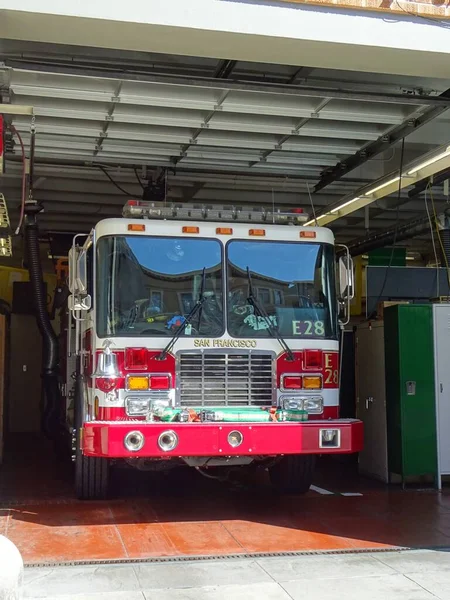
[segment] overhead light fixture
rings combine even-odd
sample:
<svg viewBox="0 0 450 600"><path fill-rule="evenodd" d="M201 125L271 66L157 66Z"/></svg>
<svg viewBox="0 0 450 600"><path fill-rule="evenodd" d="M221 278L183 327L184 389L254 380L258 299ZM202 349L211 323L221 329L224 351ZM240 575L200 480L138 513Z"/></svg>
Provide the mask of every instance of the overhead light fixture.
<svg viewBox="0 0 450 600"><path fill-rule="evenodd" d="M305 223L304 226L308 226L315 225L319 220L323 219L328 216L328 213L326 213L318 216Z"/></svg>
<svg viewBox="0 0 450 600"><path fill-rule="evenodd" d="M342 198L338 203L325 208L323 213L304 224L308 226L318 224L324 226L340 218L369 205L379 199L398 192L414 183L425 180L450 167L450 145L446 144L430 154L425 155L419 163L417 159L403 169L390 174L369 185L364 186Z"/></svg>
<svg viewBox="0 0 450 600"><path fill-rule="evenodd" d="M362 198L359 196L345 202L334 209L330 211L333 214L337 213L341 210L347 206L356 202Z"/></svg>
<svg viewBox="0 0 450 600"><path fill-rule="evenodd" d="M364 193L364 196L369 196L386 187L391 185L396 182L400 181L400 176L395 176L397 177L392 178L387 181L384 182Z"/></svg>
<svg viewBox="0 0 450 600"><path fill-rule="evenodd" d="M416 173L421 170L433 164L442 159L450 156L450 145L446 150L432 157L425 161L420 163L413 168L407 171L407 175L411 175Z"/></svg>

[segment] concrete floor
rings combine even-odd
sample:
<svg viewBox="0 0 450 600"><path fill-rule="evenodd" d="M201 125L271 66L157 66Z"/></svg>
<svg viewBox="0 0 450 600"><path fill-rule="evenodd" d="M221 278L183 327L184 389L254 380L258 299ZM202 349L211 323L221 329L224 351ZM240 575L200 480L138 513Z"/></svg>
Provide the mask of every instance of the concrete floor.
<svg viewBox="0 0 450 600"><path fill-rule="evenodd" d="M350 600L448 600L450 596L450 553L445 551L423 551L417 550L367 554L329 555L252 559L242 559L173 563L42 568L26 568L24 578L23 595L24 599L69 600L317 600L334 600L341 597Z"/></svg>
<svg viewBox="0 0 450 600"><path fill-rule="evenodd" d="M352 464L322 463L313 488L306 496L276 496L265 480L224 483L202 477L193 471L165 476L132 470L118 472L113 487L115 498L107 502L79 502L74 499L72 489L72 466L70 462L56 459L51 449L37 443L30 448L18 443L14 452L7 452L0 473L0 533L11 539L19 549L26 564L44 566L73 561L144 559L163 557L178 557L242 555L260 553L343 550L347 551L401 548L450 548L450 493L438 493L432 489L404 491L359 478Z"/></svg>

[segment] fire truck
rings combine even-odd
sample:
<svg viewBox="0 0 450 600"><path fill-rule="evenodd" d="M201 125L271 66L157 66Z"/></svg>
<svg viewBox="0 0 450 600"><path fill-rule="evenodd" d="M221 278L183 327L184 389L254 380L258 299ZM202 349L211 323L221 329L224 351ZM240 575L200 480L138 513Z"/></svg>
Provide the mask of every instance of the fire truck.
<svg viewBox="0 0 450 600"><path fill-rule="evenodd" d="M285 211L226 207L173 205L131 200L124 207L123 218L101 220L88 236L75 236L69 259L69 289L66 336L65 424L72 437L76 494L84 500L106 497L110 466L119 461L143 470L166 469L187 464L203 473L223 473L234 467L260 466L268 470L273 486L281 492L305 493L311 485L317 455L355 453L362 449L363 430L361 421L339 418L340 330L349 310L353 284L352 260L344 247L337 262L334 238L330 229L312 226L301 210Z"/></svg>

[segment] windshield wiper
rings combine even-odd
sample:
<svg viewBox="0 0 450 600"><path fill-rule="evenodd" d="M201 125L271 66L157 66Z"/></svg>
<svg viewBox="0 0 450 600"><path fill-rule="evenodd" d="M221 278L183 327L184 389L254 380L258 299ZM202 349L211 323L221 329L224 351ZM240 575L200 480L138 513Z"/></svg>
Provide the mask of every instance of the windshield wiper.
<svg viewBox="0 0 450 600"><path fill-rule="evenodd" d="M253 292L253 285L249 267L247 267L248 291L248 302L252 305L255 310L265 321L269 332L272 337L276 338L287 354L289 361L295 361L295 356L285 340L280 333L277 326L274 327L272 322L264 307L259 302Z"/></svg>
<svg viewBox="0 0 450 600"><path fill-rule="evenodd" d="M196 314L200 312L199 319L199 323L200 325L201 314L201 310L204 303L208 298L204 293L206 275L205 266L202 272L202 282L200 291L198 299L196 303L181 325L178 328L173 336L169 342L166 346L156 358L158 360L164 360L169 352L170 352L179 338L195 316Z"/></svg>

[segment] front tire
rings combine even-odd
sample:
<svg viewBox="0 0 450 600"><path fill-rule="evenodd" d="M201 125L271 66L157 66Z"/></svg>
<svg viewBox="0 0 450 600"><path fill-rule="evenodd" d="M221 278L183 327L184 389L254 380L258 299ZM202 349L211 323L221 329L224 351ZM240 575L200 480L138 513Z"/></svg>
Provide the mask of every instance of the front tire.
<svg viewBox="0 0 450 600"><path fill-rule="evenodd" d="M109 489L109 463L108 459L99 457L88 457L83 455L80 449L77 450L75 469L75 490L77 498L81 500L99 500L107 498Z"/></svg>
<svg viewBox="0 0 450 600"><path fill-rule="evenodd" d="M293 494L303 494L307 493L313 481L316 459L316 455L286 455L275 464L269 470L270 479L273 487L280 493Z"/></svg>
<svg viewBox="0 0 450 600"><path fill-rule="evenodd" d="M78 499L83 500L99 500L104 499L108 496L109 486L109 459L100 457L92 457L84 456L82 452L81 430L83 425L84 405L84 399L83 376L80 371L80 359L78 356L77 361L74 414L75 430L74 444L72 448L75 453L75 493Z"/></svg>

